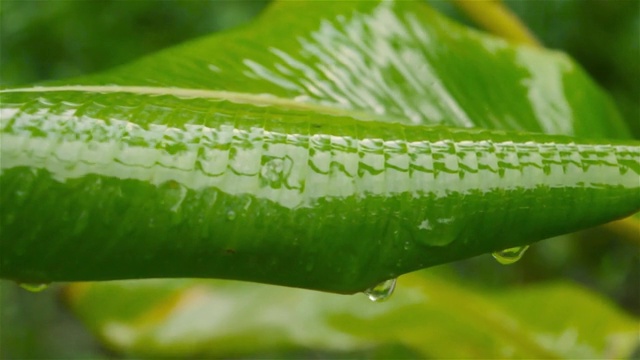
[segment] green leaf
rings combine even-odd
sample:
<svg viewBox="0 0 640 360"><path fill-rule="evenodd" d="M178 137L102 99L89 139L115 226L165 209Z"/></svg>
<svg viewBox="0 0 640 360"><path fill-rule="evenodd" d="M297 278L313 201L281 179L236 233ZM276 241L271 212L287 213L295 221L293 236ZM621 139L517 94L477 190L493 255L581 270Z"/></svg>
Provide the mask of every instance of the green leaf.
<svg viewBox="0 0 640 360"><path fill-rule="evenodd" d="M251 357L267 353L280 358L288 352L317 349L331 353L373 351L396 346L407 349L419 358L627 358L638 344L637 320L611 307L607 300L570 283L551 283L491 293L484 290L469 291L452 281L425 274L410 274L399 279L399 288L392 301L377 304L367 301L365 295L335 296L323 293L253 284L195 280L131 281L72 285L67 289L66 298L80 318L110 349L136 357ZM111 299L107 305L102 299Z"/></svg>
<svg viewBox="0 0 640 360"><path fill-rule="evenodd" d="M147 86L152 94L203 97L262 105L283 104L306 108L300 103L323 105L330 109L310 107L314 111L347 114L413 124L439 124L466 127L473 126L594 137L627 137L627 132L610 102L576 64L562 53L509 44L503 40L478 33L452 23L423 4L411 2L346 2L329 5L310 2L289 3L277 2L250 27L238 31L207 37L167 50L107 73L61 84ZM224 92L183 92L178 89L218 90ZM299 12L314 15L299 19ZM136 88L127 90L145 93L145 89ZM102 91L117 92L118 87ZM180 88L173 91L162 87Z"/></svg>
<svg viewBox="0 0 640 360"><path fill-rule="evenodd" d="M106 73L37 87L0 90L2 169L0 184L1 276L25 282L37 282L158 277L213 277L254 281L346 293L357 292L412 270L525 244L621 218L640 209L640 147L636 140L608 141L629 136L608 98L563 54L512 45L453 24L420 2L277 2L252 26L178 46ZM575 137L470 129L465 127L518 130L580 136Z"/></svg>

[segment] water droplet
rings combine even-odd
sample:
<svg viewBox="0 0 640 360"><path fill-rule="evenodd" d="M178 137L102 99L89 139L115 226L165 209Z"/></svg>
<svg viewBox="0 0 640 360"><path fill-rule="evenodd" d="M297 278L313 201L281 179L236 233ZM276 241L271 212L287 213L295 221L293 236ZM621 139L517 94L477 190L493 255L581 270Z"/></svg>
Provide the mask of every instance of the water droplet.
<svg viewBox="0 0 640 360"><path fill-rule="evenodd" d="M46 289L49 285L49 283L18 283L19 286L24 289L31 292L40 292Z"/></svg>
<svg viewBox="0 0 640 360"><path fill-rule="evenodd" d="M493 252L492 255L500 264L507 265L512 264L520 260L525 252L529 248L528 244L524 246L516 247L506 249L499 251Z"/></svg>
<svg viewBox="0 0 640 360"><path fill-rule="evenodd" d="M382 282L364 291L364 294L368 296L371 301L377 302L381 302L386 300L392 295L395 288L396 282L396 278L390 279Z"/></svg>
<svg viewBox="0 0 640 360"><path fill-rule="evenodd" d="M231 221L235 220L236 216L236 215L235 211L231 210L227 212L227 218L230 222Z"/></svg>
<svg viewBox="0 0 640 360"><path fill-rule="evenodd" d="M281 179L284 168L284 160L276 158L265 163L261 170L261 174L262 178L266 180L270 184L276 183Z"/></svg>

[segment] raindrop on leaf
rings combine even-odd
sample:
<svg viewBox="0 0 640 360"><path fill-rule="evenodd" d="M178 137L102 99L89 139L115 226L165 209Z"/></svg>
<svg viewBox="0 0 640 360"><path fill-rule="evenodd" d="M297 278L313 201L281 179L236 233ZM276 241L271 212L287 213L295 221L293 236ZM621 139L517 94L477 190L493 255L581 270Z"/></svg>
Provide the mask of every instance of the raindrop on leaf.
<svg viewBox="0 0 640 360"><path fill-rule="evenodd" d="M500 264L507 265L512 264L520 260L525 252L529 248L528 244L524 246L516 247L506 249L499 251L493 252L492 255Z"/></svg>
<svg viewBox="0 0 640 360"><path fill-rule="evenodd" d="M364 293L368 296L371 301L377 302L381 302L386 300L392 295L395 288L396 282L397 279L393 278L395 279L390 279L382 282L364 291Z"/></svg>
<svg viewBox="0 0 640 360"><path fill-rule="evenodd" d="M18 283L19 286L24 289L31 292L40 292L48 288L49 284L50 283Z"/></svg>

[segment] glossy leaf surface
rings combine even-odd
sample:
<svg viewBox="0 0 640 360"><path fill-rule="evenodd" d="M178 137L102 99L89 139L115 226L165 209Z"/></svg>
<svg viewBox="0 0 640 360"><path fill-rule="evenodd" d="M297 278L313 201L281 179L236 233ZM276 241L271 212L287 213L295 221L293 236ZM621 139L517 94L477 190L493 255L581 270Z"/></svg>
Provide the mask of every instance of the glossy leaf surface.
<svg viewBox="0 0 640 360"><path fill-rule="evenodd" d="M2 204L2 253L0 276L31 282L156 277L216 277L247 280L338 292L355 292L408 271L515 246L606 222L637 211L640 206L638 184L640 147L633 141L586 140L538 134L458 129L453 127L480 127L596 137L626 137L626 132L610 102L570 60L560 54L514 46L454 25L419 2L340 2L328 4L279 2L250 27L184 44L107 73L38 87L2 90ZM312 14L303 21L296 15L302 11Z"/></svg>

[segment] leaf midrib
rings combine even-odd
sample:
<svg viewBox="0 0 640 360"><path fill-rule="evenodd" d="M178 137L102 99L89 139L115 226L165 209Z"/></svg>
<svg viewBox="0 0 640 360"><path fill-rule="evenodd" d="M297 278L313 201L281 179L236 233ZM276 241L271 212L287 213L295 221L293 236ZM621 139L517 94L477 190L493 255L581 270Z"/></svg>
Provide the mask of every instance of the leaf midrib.
<svg viewBox="0 0 640 360"><path fill-rule="evenodd" d="M177 98L190 99L197 98L218 101L227 101L238 104L257 106L274 106L317 114L349 117L360 120L377 121L389 121L394 122L388 114L378 114L372 111L344 108L337 106L331 106L315 103L299 101L299 100L281 97L270 94L260 94L237 92L222 90L194 89L190 88L168 87L138 86L104 85L67 85L65 86L39 86L0 90L0 94L17 93L67 92L98 93L126 93L138 95L170 95ZM401 119L395 119L396 122Z"/></svg>

